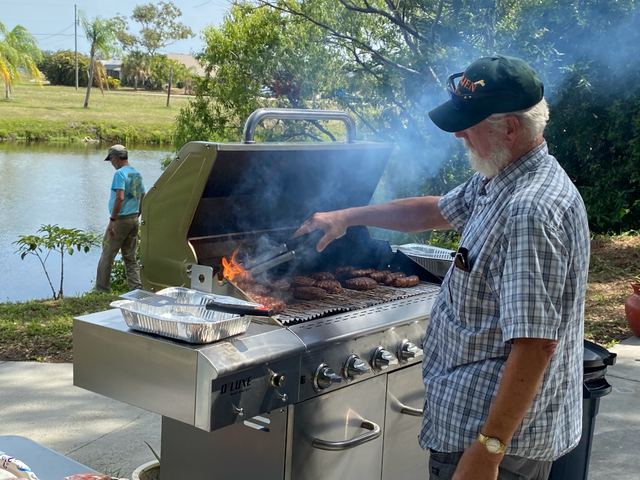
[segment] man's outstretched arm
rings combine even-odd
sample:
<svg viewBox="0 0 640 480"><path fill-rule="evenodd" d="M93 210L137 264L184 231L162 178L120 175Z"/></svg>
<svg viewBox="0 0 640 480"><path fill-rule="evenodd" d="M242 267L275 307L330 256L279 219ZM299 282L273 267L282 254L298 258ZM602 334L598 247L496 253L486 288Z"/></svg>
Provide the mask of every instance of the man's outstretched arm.
<svg viewBox="0 0 640 480"><path fill-rule="evenodd" d="M444 230L452 228L442 215L438 207L439 197L428 196L430 197L415 197L396 200L381 204L350 208L331 212L320 212L315 214L303 223L298 230L294 233L293 238L309 233L315 230L322 230L325 234L318 243L317 249L320 253L328 244L345 234L348 227L361 225L405 232L416 232L432 230Z"/></svg>

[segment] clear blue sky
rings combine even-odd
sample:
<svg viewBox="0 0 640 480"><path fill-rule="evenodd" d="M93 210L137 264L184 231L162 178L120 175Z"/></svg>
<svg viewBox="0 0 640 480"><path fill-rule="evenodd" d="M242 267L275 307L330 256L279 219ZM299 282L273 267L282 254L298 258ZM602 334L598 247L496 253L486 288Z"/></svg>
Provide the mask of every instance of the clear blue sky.
<svg viewBox="0 0 640 480"><path fill-rule="evenodd" d="M20 24L36 37L42 50L74 50L74 4L90 19L96 16L111 18L119 14L130 17L136 5L151 3L144 0L109 0L105 1L69 0L0 0L0 20L9 30ZM177 42L167 47L162 53L189 53L202 51L201 31L210 24L219 25L229 5L228 0L174 0L174 4L183 11L180 21L190 27L196 35L194 38ZM84 54L89 54L89 47L84 37L84 33L79 25L78 30L78 51ZM137 23L129 19L130 28L135 34Z"/></svg>

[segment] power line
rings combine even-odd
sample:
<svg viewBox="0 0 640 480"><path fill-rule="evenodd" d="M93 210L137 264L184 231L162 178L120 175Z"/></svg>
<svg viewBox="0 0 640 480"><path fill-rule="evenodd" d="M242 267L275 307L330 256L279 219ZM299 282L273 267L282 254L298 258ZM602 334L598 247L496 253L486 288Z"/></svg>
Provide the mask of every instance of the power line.
<svg viewBox="0 0 640 480"><path fill-rule="evenodd" d="M72 24L67 27L59 32L55 34L51 34L50 36L40 40L42 41L46 40L49 38L60 35L67 30L75 25L75 21L74 24ZM45 34L32 34L35 35L47 35Z"/></svg>

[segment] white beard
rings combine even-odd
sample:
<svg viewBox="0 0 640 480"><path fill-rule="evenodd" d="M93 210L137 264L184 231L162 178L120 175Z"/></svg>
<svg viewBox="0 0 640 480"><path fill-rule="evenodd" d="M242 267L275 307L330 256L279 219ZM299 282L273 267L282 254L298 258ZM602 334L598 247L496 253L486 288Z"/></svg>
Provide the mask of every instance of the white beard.
<svg viewBox="0 0 640 480"><path fill-rule="evenodd" d="M491 151L484 157L480 157L475 148L471 146L467 139L463 137L463 144L469 151L468 156L472 169L490 179L496 176L509 165L511 153L505 145L498 143L493 143Z"/></svg>

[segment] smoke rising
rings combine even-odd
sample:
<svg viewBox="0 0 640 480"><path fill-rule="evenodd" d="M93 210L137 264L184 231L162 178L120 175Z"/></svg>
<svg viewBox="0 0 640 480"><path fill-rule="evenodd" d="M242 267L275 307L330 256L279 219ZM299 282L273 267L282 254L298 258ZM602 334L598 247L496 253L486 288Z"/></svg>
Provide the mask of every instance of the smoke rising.
<svg viewBox="0 0 640 480"><path fill-rule="evenodd" d="M451 46L451 61L438 75L442 84L451 73L463 71L475 59L496 53L524 58L537 71L545 86L545 96L551 107L551 119L553 122L553 108L558 106L564 95L576 89L588 89L595 97L613 94L623 97L638 90L632 81L627 89L624 84L640 72L640 57L637 46L640 42L640 6L635 2L599 2L593 5L581 2L580 11L576 11L576 2L557 2L542 11L538 9L527 12L519 22L521 26L519 31L510 36L496 37L493 51L484 51L468 44L459 43ZM397 147L375 197L376 202L414 195L443 194L471 175L473 171L460 161L467 155L461 142L451 134L440 131L428 118L429 111L447 100L444 85L437 88L427 88L410 100L413 117L419 119L419 125L401 127L391 133ZM458 169L458 175L452 175L454 164Z"/></svg>

